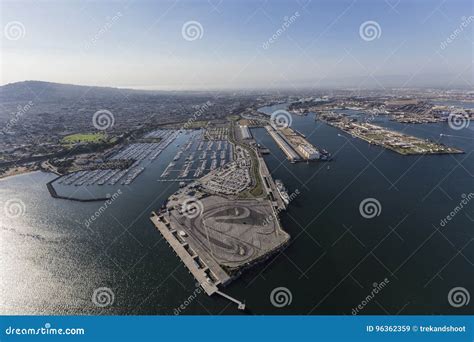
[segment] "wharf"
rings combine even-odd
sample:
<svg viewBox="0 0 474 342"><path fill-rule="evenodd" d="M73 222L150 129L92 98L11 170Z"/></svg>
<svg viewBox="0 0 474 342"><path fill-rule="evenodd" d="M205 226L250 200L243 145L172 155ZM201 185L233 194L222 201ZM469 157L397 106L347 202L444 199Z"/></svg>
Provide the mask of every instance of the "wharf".
<svg viewBox="0 0 474 342"><path fill-rule="evenodd" d="M268 168L263 158L259 154L258 156L259 168L259 172L261 177L263 181L263 185L267 193L271 199L273 207L279 212L286 209L286 206L278 192L276 186Z"/></svg>
<svg viewBox="0 0 474 342"><path fill-rule="evenodd" d="M300 160L300 157L293 147L289 144L285 137L272 127L270 126L265 126L265 127L267 131L277 144L280 148L286 155L289 160L293 162L296 161Z"/></svg>
<svg viewBox="0 0 474 342"><path fill-rule="evenodd" d="M176 229L172 228L170 223L164 215L159 215L152 211L151 220L157 229L159 230L163 237L173 249L177 255L185 265L209 297L210 295L217 294L237 304L239 310L245 310L245 304L234 298L218 290L218 285L224 283L224 284L230 281L230 277L226 274L224 272L214 273L205 262L189 245L184 239L181 239Z"/></svg>

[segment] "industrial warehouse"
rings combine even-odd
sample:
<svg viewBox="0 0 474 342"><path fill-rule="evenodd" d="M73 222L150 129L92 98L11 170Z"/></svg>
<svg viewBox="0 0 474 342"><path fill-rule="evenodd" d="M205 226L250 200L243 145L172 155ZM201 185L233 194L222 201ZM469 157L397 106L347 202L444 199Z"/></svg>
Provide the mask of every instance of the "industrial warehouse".
<svg viewBox="0 0 474 342"><path fill-rule="evenodd" d="M269 125L265 126L267 131L287 157L292 163L299 161L308 161L321 160L326 161L331 159L330 153L323 149L319 149L314 146L299 133L289 127L276 129Z"/></svg>

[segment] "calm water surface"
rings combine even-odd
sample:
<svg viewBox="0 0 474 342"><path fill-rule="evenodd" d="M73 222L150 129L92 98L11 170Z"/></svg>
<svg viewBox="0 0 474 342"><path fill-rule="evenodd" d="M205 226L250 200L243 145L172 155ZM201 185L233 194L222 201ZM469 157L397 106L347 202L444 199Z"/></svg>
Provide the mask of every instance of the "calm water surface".
<svg viewBox="0 0 474 342"><path fill-rule="evenodd" d="M293 127L305 134L314 145L325 148L335 156L333 162L290 164L263 128L252 129L255 139L272 151L265 159L274 177L283 180L290 193L298 189L300 193L281 216L282 226L292 235L292 243L283 253L247 272L224 291L244 301L252 314L349 314L373 290L373 284L388 279L389 283L360 313L365 314L473 314L472 305L457 309L448 305L447 294L455 286L466 287L474 296L474 279L473 274L474 250L473 238L474 204L470 203L443 228L439 222L460 203L462 194L474 192L473 171L474 126L458 131L451 130L446 123L414 125L399 124L380 117L373 122L420 137L428 138L463 149L467 154L436 156L401 156L351 137L308 116L304 117L293 116ZM102 190L108 193L121 189L122 193L88 229L83 223L104 203L81 203L50 198L45 184L55 176L38 172L0 180L0 199L2 207L12 198L24 202L24 214L16 218L8 217L2 212L0 219L0 314L170 314L194 293L198 296L183 310L184 314L239 314L235 306L220 298L208 297L195 289L194 280L149 221L149 214L179 187L174 183L157 181L179 148L173 143L129 186L118 185ZM105 308L95 307L91 300L94 289L108 286L115 294L114 304ZM376 198L381 204L381 214L373 219L364 219L359 212L359 203L366 198ZM292 292L292 303L284 308L275 308L270 301L270 292L281 285ZM281 107L273 106L268 112Z"/></svg>

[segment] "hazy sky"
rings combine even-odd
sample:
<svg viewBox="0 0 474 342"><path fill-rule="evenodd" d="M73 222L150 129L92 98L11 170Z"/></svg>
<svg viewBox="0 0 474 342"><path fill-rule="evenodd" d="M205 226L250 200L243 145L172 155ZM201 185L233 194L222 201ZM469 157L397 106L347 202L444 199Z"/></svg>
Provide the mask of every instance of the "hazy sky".
<svg viewBox="0 0 474 342"><path fill-rule="evenodd" d="M315 87L338 85L371 85L384 84L395 78L403 84L412 85L421 82L468 86L473 83L473 43L474 21L473 0L356 0L242 1L238 0L166 1L17 1L1 1L2 44L1 49L2 72L1 84L32 79L66 83L158 89L269 88ZM183 25L191 21L190 31L183 30Z"/></svg>

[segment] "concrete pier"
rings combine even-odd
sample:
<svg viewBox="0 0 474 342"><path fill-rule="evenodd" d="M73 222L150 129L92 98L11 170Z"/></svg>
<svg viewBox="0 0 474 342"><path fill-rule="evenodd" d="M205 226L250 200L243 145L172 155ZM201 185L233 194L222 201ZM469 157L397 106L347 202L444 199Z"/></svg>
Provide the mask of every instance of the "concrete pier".
<svg viewBox="0 0 474 342"><path fill-rule="evenodd" d="M286 140L286 138L272 127L270 126L265 126L265 127L267 131L287 157L290 161L297 161L301 159L299 155L294 149Z"/></svg>
<svg viewBox="0 0 474 342"><path fill-rule="evenodd" d="M222 272L215 275L203 259L199 258L199 256L179 234L176 230L172 228L168 220L163 215L159 215L154 212L153 211L150 219L187 268L209 297L210 295L217 294L237 304L239 310L244 310L246 305L234 298L218 290L217 285L228 282L230 279L227 275L223 276ZM214 269L215 269L215 265L211 265Z"/></svg>
<svg viewBox="0 0 474 342"><path fill-rule="evenodd" d="M263 183L266 193L272 197L273 207L280 211L285 210L286 206L281 197L278 193L276 186L269 170L264 160L261 156L257 154L257 158L259 163L259 172L262 178Z"/></svg>
<svg viewBox="0 0 474 342"><path fill-rule="evenodd" d="M237 304L239 310L245 310L245 304L226 294L220 291L216 291L216 294L218 294L227 299Z"/></svg>

